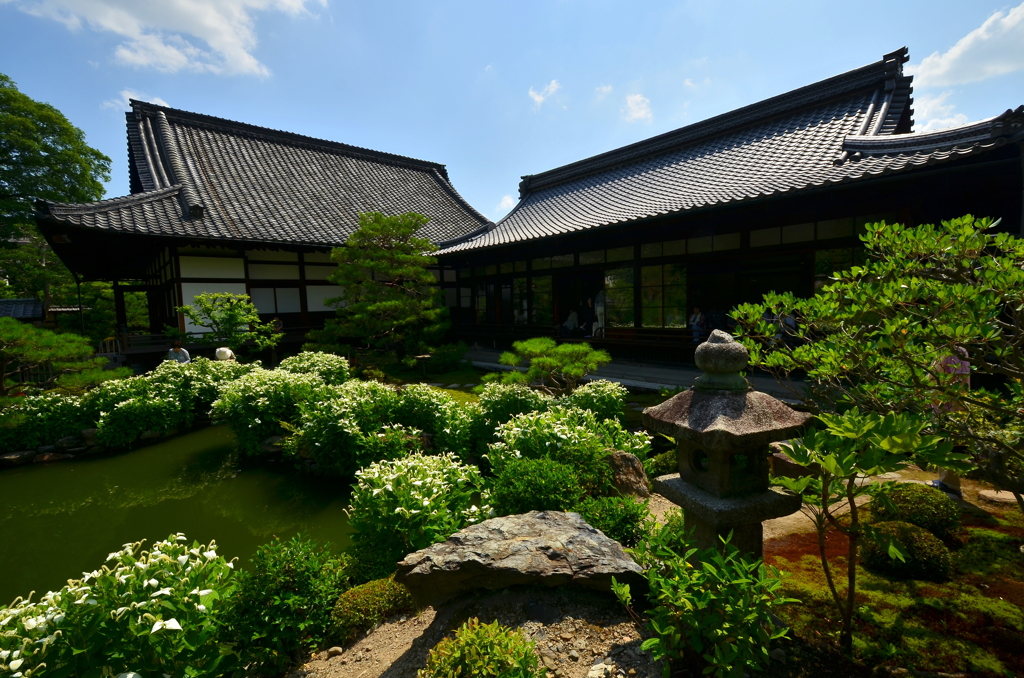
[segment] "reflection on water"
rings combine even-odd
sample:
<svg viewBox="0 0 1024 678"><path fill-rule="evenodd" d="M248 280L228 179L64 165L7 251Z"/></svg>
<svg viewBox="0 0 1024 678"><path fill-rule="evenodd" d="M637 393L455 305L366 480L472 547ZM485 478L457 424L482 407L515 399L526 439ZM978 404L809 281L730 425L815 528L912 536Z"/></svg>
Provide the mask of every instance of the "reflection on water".
<svg viewBox="0 0 1024 678"><path fill-rule="evenodd" d="M347 504L349 486L297 474L286 467L248 467L240 464L232 453L232 436L227 427L218 425L119 456L46 465L32 465L0 471L0 606L8 603L17 596L59 588L70 578L100 566L108 554L128 542L160 539L177 532L204 543L215 539L222 555L239 558L238 565L244 568L257 546L277 536L287 538L297 533L341 546L348 544L348 526L343 510Z"/></svg>

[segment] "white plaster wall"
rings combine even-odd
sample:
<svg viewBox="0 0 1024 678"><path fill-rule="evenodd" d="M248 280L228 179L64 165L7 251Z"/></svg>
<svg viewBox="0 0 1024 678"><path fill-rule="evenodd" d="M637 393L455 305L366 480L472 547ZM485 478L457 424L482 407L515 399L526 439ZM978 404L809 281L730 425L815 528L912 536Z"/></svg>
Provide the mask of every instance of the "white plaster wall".
<svg viewBox="0 0 1024 678"><path fill-rule="evenodd" d="M307 286L307 307L309 312L328 311L336 310L332 307L328 306L324 303L326 299L335 298L343 296L343 291L341 287L332 285L330 286Z"/></svg>
<svg viewBox="0 0 1024 678"><path fill-rule="evenodd" d="M182 278L230 278L245 279L244 261L239 258L200 257L182 256L179 259Z"/></svg>

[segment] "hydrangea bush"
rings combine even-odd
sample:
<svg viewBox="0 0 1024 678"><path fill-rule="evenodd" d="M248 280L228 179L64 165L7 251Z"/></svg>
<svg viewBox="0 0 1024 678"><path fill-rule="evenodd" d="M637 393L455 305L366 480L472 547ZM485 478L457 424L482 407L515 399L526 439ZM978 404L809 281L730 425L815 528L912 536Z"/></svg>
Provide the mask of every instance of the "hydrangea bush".
<svg viewBox="0 0 1024 678"><path fill-rule="evenodd" d="M348 512L350 523L355 532L353 541L373 544L377 548L394 554L396 560L407 554L444 540L457 531L490 515L489 497L479 470L474 466L460 464L456 456L450 453L436 456L413 454L398 460L377 462L356 473L357 483L354 487Z"/></svg>
<svg viewBox="0 0 1024 678"><path fill-rule="evenodd" d="M584 385L559 399L558 403L565 407L572 407L591 410L599 420L613 419L620 422L624 422L625 398L628 393L627 389L620 384L604 380L595 380Z"/></svg>
<svg viewBox="0 0 1024 678"><path fill-rule="evenodd" d="M38 395L20 398L15 404L7 408L0 419L0 453L30 449L46 444L65 436L76 434L91 423L82 407L80 398L52 392L45 392Z"/></svg>
<svg viewBox="0 0 1024 678"><path fill-rule="evenodd" d="M645 459L650 449L650 437L644 432L630 433L616 420L599 420L593 411L555 406L546 411L520 414L499 426L495 434L498 441L491 446L488 459L498 475L506 461L513 458L549 458L571 466L578 471L581 482L589 495L597 495L609 490L611 482L611 468L604 459L613 449L635 454L641 460Z"/></svg>
<svg viewBox="0 0 1024 678"><path fill-rule="evenodd" d="M347 381L351 378L350 364L346 358L329 353L306 351L282 360L278 367L279 370L300 374L313 374L321 378L327 385L339 385Z"/></svg>
<svg viewBox="0 0 1024 678"><path fill-rule="evenodd" d="M48 593L36 601L17 599L10 607L0 608L0 675L21 678L36 676L111 676L126 672L154 675L209 677L227 674L236 666L232 650L219 641L224 622L216 612L234 587L232 564L216 553L216 545L189 544L183 535L177 534L154 544L149 551L142 550L142 542L127 545L108 556L106 565L73 581L59 591Z"/></svg>
<svg viewBox="0 0 1024 678"><path fill-rule="evenodd" d="M283 371L258 369L229 383L224 389L219 399L213 403L211 415L214 421L228 423L236 436L236 445L243 454L257 456L261 451L260 445L268 437L285 434L280 422L292 425L296 424L300 416L299 403L313 400L324 385L319 377L309 374L296 374Z"/></svg>

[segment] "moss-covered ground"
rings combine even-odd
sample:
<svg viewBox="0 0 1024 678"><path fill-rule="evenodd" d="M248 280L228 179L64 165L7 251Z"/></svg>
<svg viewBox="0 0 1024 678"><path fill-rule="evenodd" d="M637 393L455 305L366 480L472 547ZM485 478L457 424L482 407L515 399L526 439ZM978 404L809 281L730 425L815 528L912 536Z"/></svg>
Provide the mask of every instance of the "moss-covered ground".
<svg viewBox="0 0 1024 678"><path fill-rule="evenodd" d="M794 639L784 645L791 659L785 666L773 665L772 676L862 675L881 666L931 672L960 672L990 676L1024 676L1024 555L1019 551L1024 540L1024 520L1016 508L987 506L967 509L963 516L964 529L957 543L951 545L955 572L948 582L896 580L858 568L857 603L854 633L855 650L853 659L842 658L832 648L839 629L838 616L822 572L816 534L793 534L766 544L766 561L792 574L785 584L785 594L802 602L786 607L782 617L792 627ZM847 541L839 533L829 533L826 544L837 583L845 583Z"/></svg>

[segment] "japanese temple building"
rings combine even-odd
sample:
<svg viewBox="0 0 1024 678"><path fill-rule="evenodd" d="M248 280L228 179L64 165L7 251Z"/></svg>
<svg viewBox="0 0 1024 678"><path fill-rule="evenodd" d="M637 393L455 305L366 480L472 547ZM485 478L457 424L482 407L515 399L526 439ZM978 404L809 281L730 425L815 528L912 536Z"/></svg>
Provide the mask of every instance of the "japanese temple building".
<svg viewBox="0 0 1024 678"><path fill-rule="evenodd" d="M445 290L456 337L501 345L522 336L555 335L571 313L594 305L601 327L592 341L623 357L686 360L686 318L699 305L714 327L727 328L727 310L771 290L809 295L834 271L852 264L861 253L858 234L867 222L932 223L969 213L1002 218L1001 229L1024 236L1024 106L979 122L937 131L913 132L912 78L902 73L909 54L902 48L874 63L737 110L553 170L522 178L519 205L494 225L460 198L440 165L137 102L127 115L132 196L83 205L41 204L37 222L61 259L83 279L116 281L120 289L147 290L153 327L184 322L172 310L201 291L247 292L262 312L295 328L317 326L332 312L322 301L338 293L324 280L330 271L329 248L343 244L362 212L418 212L432 218L422 234L440 246L438 280Z"/></svg>

